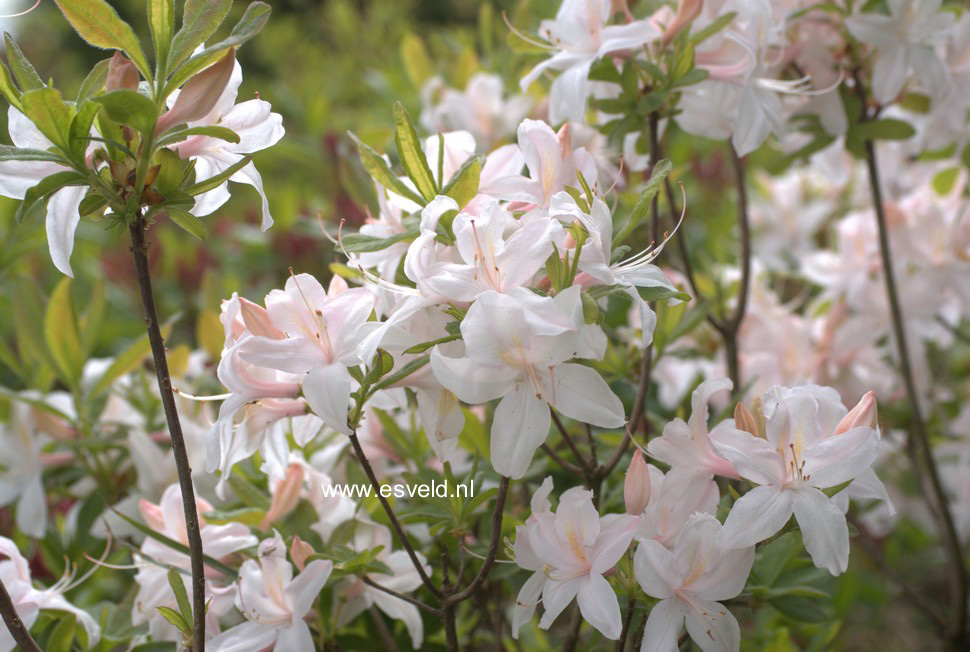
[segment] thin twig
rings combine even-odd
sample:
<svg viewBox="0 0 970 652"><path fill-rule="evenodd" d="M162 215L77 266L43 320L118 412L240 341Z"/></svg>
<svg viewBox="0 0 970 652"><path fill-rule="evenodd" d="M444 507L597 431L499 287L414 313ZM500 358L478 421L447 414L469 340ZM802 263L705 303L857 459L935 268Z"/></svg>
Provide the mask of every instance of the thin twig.
<svg viewBox="0 0 970 652"><path fill-rule="evenodd" d="M551 459L568 472L573 474L582 475L583 471L581 468L564 459L547 444L543 443L541 448Z"/></svg>
<svg viewBox="0 0 970 652"><path fill-rule="evenodd" d="M898 353L900 370L902 375L910 408L910 433L921 456L940 517L943 542L949 556L951 600L954 612L950 637L957 649L967 649L968 595L968 582L967 571L953 518L932 452L932 448L926 428L911 362L904 320L894 273L894 267L889 239L889 232L882 193L875 148L872 140L865 140L864 144L868 174L877 224L880 254L894 337ZM854 74L856 90L862 105L862 122L868 121L867 97L857 70ZM914 466L920 461L914 458Z"/></svg>
<svg viewBox="0 0 970 652"><path fill-rule="evenodd" d="M504 512L504 507L510 484L510 478L503 476L500 483L491 522L491 535L488 549L484 562L477 575L465 589L449 596L444 603L446 607L454 605L468 598L483 584L494 565L501 539L501 534Z"/></svg>
<svg viewBox="0 0 970 652"><path fill-rule="evenodd" d="M626 643L631 623L634 613L636 601L632 595L628 598L626 611L622 621L622 626L620 636L617 642L616 648L616 652L624 652L626 647Z"/></svg>
<svg viewBox="0 0 970 652"><path fill-rule="evenodd" d="M147 247L145 236L146 223L143 216L139 211L129 226L132 243L132 250L145 317L147 333L150 342L160 396L171 439L181 493L192 577L194 649L201 652L205 649L205 625L206 603L203 547L189 459L173 393L167 361L164 341L161 334L149 269Z"/></svg>
<svg viewBox="0 0 970 652"><path fill-rule="evenodd" d="M586 474L591 473L593 469L586 457L582 455L575 442L570 435L556 412L550 406L550 412L552 419L560 433L563 439L574 455Z"/></svg>
<svg viewBox="0 0 970 652"><path fill-rule="evenodd" d="M354 431L349 437L353 447L357 460L365 472L380 502L399 541L411 560L425 586L437 597L442 597L442 592L432 581L425 570L414 549L407 534L400 523L387 499L380 491L380 483L361 446L357 435Z"/></svg>
<svg viewBox="0 0 970 652"><path fill-rule="evenodd" d="M384 649L388 652L398 652L399 649L380 612L373 605L368 608L369 614L384 645Z"/></svg>
<svg viewBox="0 0 970 652"><path fill-rule="evenodd" d="M28 627L24 624L16 610L12 600L2 581L0 581L0 614L6 626L12 637L19 647L24 652L41 652L39 647L31 636Z"/></svg>
<svg viewBox="0 0 970 652"><path fill-rule="evenodd" d="M365 584L411 604L434 615L441 616L441 610L436 608L408 595L400 593L394 590L381 585L367 577L360 578Z"/></svg>

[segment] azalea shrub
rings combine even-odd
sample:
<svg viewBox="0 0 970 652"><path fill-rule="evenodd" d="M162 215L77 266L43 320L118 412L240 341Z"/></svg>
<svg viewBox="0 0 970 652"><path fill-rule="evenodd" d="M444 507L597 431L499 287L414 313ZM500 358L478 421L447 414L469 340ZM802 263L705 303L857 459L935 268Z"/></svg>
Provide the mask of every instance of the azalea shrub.
<svg viewBox="0 0 970 652"><path fill-rule="evenodd" d="M74 31L95 63L65 86L29 60L32 22L6 38L0 80L10 144L0 145L0 195L10 198L0 261L4 313L0 323L0 650L210 650L218 652L403 649L682 650L969 649L970 459L970 205L969 201L970 15L962 3L937 0L568 0L473 7L461 28L420 20L372 64L371 95L321 140L326 166L310 153L322 106L342 92L313 82L328 59L360 61L354 40L313 49L314 22L365 27L396 12L379 3L359 15L349 2L308 9L260 2L56 0L42 17ZM243 84L250 61L263 92Z"/></svg>

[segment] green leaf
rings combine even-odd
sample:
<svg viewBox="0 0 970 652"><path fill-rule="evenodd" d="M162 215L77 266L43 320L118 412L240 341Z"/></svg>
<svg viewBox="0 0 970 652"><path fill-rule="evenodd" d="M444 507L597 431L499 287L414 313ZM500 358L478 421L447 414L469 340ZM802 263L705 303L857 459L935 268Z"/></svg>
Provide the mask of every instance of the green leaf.
<svg viewBox="0 0 970 652"><path fill-rule="evenodd" d="M426 201L430 201L436 196L438 188L424 153L411 117L400 102L396 102L393 109L395 128L395 141L402 166Z"/></svg>
<svg viewBox="0 0 970 652"><path fill-rule="evenodd" d="M180 142L192 136L206 136L226 141L234 144L240 142L240 138L235 132L228 128L219 126L199 126L173 131L167 133L156 142L157 146L162 147L175 143Z"/></svg>
<svg viewBox="0 0 970 652"><path fill-rule="evenodd" d="M76 627L76 618L74 614L70 613L66 613L58 622L49 636L46 643L45 648L48 652L71 652L73 641L75 637Z"/></svg>
<svg viewBox="0 0 970 652"><path fill-rule="evenodd" d="M195 196L213 189L228 181L230 177L248 164L251 160L251 156L245 156L234 164L213 177L203 180L192 185L185 189L186 193L191 196Z"/></svg>
<svg viewBox="0 0 970 652"><path fill-rule="evenodd" d="M10 72L5 63L0 60L0 93L9 104L22 111L21 95L11 76Z"/></svg>
<svg viewBox="0 0 970 652"><path fill-rule="evenodd" d="M180 613L169 607L161 606L155 607L163 617L171 624L184 634L192 633L192 626L187 623Z"/></svg>
<svg viewBox="0 0 970 652"><path fill-rule="evenodd" d="M222 53L232 47L237 47L256 36L262 29L269 19L272 8L267 4L258 0L248 5L243 15L234 27L227 38L207 47L196 56L204 56L216 53Z"/></svg>
<svg viewBox="0 0 970 652"><path fill-rule="evenodd" d="M131 27L121 19L116 10L105 0L54 0L78 34L92 46L104 49L124 51L145 78L150 80L151 72L146 57L139 41Z"/></svg>
<svg viewBox="0 0 970 652"><path fill-rule="evenodd" d="M96 279L84 310L79 320L79 329L83 355L86 359L92 352L100 334L106 306L105 289L104 282L100 279Z"/></svg>
<svg viewBox="0 0 970 652"><path fill-rule="evenodd" d="M700 43L722 30L730 24L736 16L736 12L731 11L722 15L701 29L691 33L688 42L693 45Z"/></svg>
<svg viewBox="0 0 970 652"><path fill-rule="evenodd" d="M109 58L100 61L94 65L81 84L75 104L80 105L93 96L103 90L107 77L108 70L111 59Z"/></svg>
<svg viewBox="0 0 970 652"><path fill-rule="evenodd" d="M10 67L20 89L24 92L46 87L45 83L39 76L33 66L26 58L12 37L8 33L4 33L6 52Z"/></svg>
<svg viewBox="0 0 970 652"><path fill-rule="evenodd" d="M424 342L413 346L407 349L402 353L406 354L420 354L437 345L461 339L460 333L455 335L449 335L433 340Z"/></svg>
<svg viewBox="0 0 970 652"><path fill-rule="evenodd" d="M70 152L69 140L70 126L75 114L74 108L64 102L58 90L49 88L40 88L25 92L22 99L24 113L44 135L53 143L66 152Z"/></svg>
<svg viewBox="0 0 970 652"><path fill-rule="evenodd" d="M163 210L175 224L193 236L204 241L207 236L207 228L204 222L190 212L174 207L167 207Z"/></svg>
<svg viewBox="0 0 970 652"><path fill-rule="evenodd" d="M430 361L430 355L424 355L409 362L400 368L397 372L385 377L379 382L372 387L372 392L388 387L403 380L420 369Z"/></svg>
<svg viewBox="0 0 970 652"><path fill-rule="evenodd" d="M344 250L350 253L360 253L380 251L396 243L415 238L418 234L416 230L410 230L385 238L380 238L358 233L352 233L342 236L341 241Z"/></svg>
<svg viewBox="0 0 970 652"><path fill-rule="evenodd" d="M71 387L76 386L81 377L83 365L83 355L77 317L71 292L71 278L63 277L55 288L49 300L43 325L46 344L63 381Z"/></svg>
<svg viewBox="0 0 970 652"><path fill-rule="evenodd" d="M156 55L156 67L161 62L166 61L174 30L175 10L173 0L148 0L148 12L149 24Z"/></svg>
<svg viewBox="0 0 970 652"><path fill-rule="evenodd" d="M483 164L484 158L480 156L473 156L467 160L442 189L442 194L453 198L459 206L459 210L465 207L478 193L481 171Z"/></svg>
<svg viewBox="0 0 970 652"><path fill-rule="evenodd" d="M39 161L57 163L63 165L69 165L68 161L58 154L47 150L43 150L28 148L21 148L5 145L0 145L0 161Z"/></svg>
<svg viewBox="0 0 970 652"><path fill-rule="evenodd" d="M867 121L851 126L852 136L866 140L906 140L915 135L915 129L908 123L901 120L889 118L882 118L875 120Z"/></svg>
<svg viewBox="0 0 970 652"><path fill-rule="evenodd" d="M92 389L90 395L95 397L108 390L114 381L137 367L151 352L150 344L147 334L143 336L130 345L126 350L117 356ZM166 324L161 327L163 339L167 339L171 332L172 324Z"/></svg>
<svg viewBox="0 0 970 652"><path fill-rule="evenodd" d="M232 0L186 0L184 7L182 26L175 36L169 53L168 70L174 70L184 61L190 57L194 50L214 33L225 19L232 4Z"/></svg>
<svg viewBox="0 0 970 652"><path fill-rule="evenodd" d="M86 152L90 142L91 131L95 119L102 105L92 102L86 102L79 105L77 113L71 123L69 131L69 142L74 161L83 165L86 157Z"/></svg>
<svg viewBox="0 0 970 652"><path fill-rule="evenodd" d="M358 138L355 134L348 132L357 145L362 165L374 180L387 189L418 204L423 204L425 200L401 181L390 168L385 159L372 148Z"/></svg>
<svg viewBox="0 0 970 652"><path fill-rule="evenodd" d="M418 36L409 31L403 36L400 46L400 56L406 73L414 88L421 88L426 80L434 74L434 67L429 56L423 40Z"/></svg>
<svg viewBox="0 0 970 652"><path fill-rule="evenodd" d="M245 505L265 510L269 509L270 505L270 500L260 489L237 473L230 476L228 483L237 496Z"/></svg>
<svg viewBox="0 0 970 652"><path fill-rule="evenodd" d="M647 287L637 287L637 291L640 297L645 301L650 302L665 301L671 299L676 299L682 301L690 301L691 297L690 295L675 289L661 286L649 286Z"/></svg>
<svg viewBox="0 0 970 652"><path fill-rule="evenodd" d="M87 185L87 180L85 176L72 170L67 170L46 177L27 191L15 214L15 219L20 223L35 205L45 202L52 194L64 187L71 186Z"/></svg>
<svg viewBox="0 0 970 652"><path fill-rule="evenodd" d="M123 513L113 509L112 510L115 514L123 520L148 537L178 552L189 555L190 551L188 547L171 539ZM206 565L227 575L231 578L235 578L238 574L237 570L226 564L203 553L203 559Z"/></svg>
<svg viewBox="0 0 970 652"><path fill-rule="evenodd" d="M629 218L622 228L615 233L613 239L613 243L622 243L642 222L646 220L650 212L651 205L660 189L661 185L672 169L672 165L669 160L663 159L656 164L649 180L640 195Z"/></svg>
<svg viewBox="0 0 970 652"><path fill-rule="evenodd" d="M188 622L192 622L193 616L191 603L190 603L182 576L175 568L170 568L168 572L168 581L173 593L182 616Z"/></svg>
<svg viewBox="0 0 970 652"><path fill-rule="evenodd" d="M103 105L108 117L116 123L128 125L140 132L146 134L154 130L157 118L157 111L155 103L147 97L133 90L120 89L93 98L93 101Z"/></svg>

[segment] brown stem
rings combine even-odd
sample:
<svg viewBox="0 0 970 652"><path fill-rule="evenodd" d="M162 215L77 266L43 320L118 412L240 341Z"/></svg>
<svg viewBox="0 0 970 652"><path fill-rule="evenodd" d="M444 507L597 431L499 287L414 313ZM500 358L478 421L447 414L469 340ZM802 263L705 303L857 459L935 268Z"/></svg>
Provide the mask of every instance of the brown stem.
<svg viewBox="0 0 970 652"><path fill-rule="evenodd" d="M585 456L583 456L575 442L569 434L565 426L556 412L550 407L550 412L552 419L560 433L563 439L574 455L581 466L585 474L590 474L593 470Z"/></svg>
<svg viewBox="0 0 970 652"><path fill-rule="evenodd" d="M151 347L161 401L168 425L182 498L182 505L185 518L187 541L189 549L192 579L194 650L200 652L205 650L205 624L206 604L203 547L189 459L173 393L164 342L161 333L149 270L144 218L139 212L129 226L132 243L132 250L144 312L147 332Z"/></svg>
<svg viewBox="0 0 970 652"><path fill-rule="evenodd" d="M886 216L882 196L874 143L868 139L865 143L867 166L878 228L880 254L882 262L887 295L889 301L894 338L911 414L910 433L921 456L941 521L942 537L950 559L951 598L954 610L952 636L955 644L961 646L967 642L968 596L967 571L964 562L961 547L946 494L934 460L912 368L902 310L895 278Z"/></svg>
<svg viewBox="0 0 970 652"><path fill-rule="evenodd" d="M2 581L0 581L0 614L6 626L12 637L19 647L24 652L41 652L39 647L31 636L28 629L19 616L16 610L12 600Z"/></svg>
<svg viewBox="0 0 970 652"><path fill-rule="evenodd" d="M967 571L953 518L934 458L921 407L910 357L904 319L895 277L889 234L874 143L865 139L864 144L869 181L877 224L880 254L894 337L896 344L900 367L910 408L910 423L909 434L914 452L914 467L919 465L920 454L938 512L943 540L949 559L950 570L949 574L953 619L950 637L954 649L966 649L970 646L967 629L968 619L968 580ZM862 122L869 120L867 96L858 73L854 71L855 90L861 102Z"/></svg>
<svg viewBox="0 0 970 652"><path fill-rule="evenodd" d="M622 621L621 633L616 645L616 652L624 652L626 647L626 643L630 627L634 612L636 602L632 595L628 599L627 604L627 608Z"/></svg>
<svg viewBox="0 0 970 652"><path fill-rule="evenodd" d="M375 606L370 606L368 611L372 621L384 645L384 649L388 652L398 652L399 649L381 614Z"/></svg>
<svg viewBox="0 0 970 652"><path fill-rule="evenodd" d="M421 609L440 617L441 612L440 610L412 597L381 585L367 577L360 578L365 584L416 606Z"/></svg>
<svg viewBox="0 0 970 652"><path fill-rule="evenodd" d="M569 634L563 646L563 652L574 652L577 646L583 621L578 608L573 608L572 617L569 627Z"/></svg>
<svg viewBox="0 0 970 652"><path fill-rule="evenodd" d="M457 633L457 625L454 605L443 609L443 617L447 648L449 652L459 652L460 648Z"/></svg>
<svg viewBox="0 0 970 652"><path fill-rule="evenodd" d="M399 541L411 560L423 583L435 596L440 598L443 594L439 588L435 586L425 570L410 542L409 538L394 513L392 508L387 499L380 491L381 486L372 467L363 451L356 433L354 431L349 437L357 459L368 478L382 506Z"/></svg>
<svg viewBox="0 0 970 652"><path fill-rule="evenodd" d="M488 550L483 564L476 576L466 588L449 596L443 604L446 608L457 604L471 596L485 581L495 563L501 539L501 535L504 512L504 506L510 486L510 478L502 476L492 516L491 527L491 535Z"/></svg>
<svg viewBox="0 0 970 652"><path fill-rule="evenodd" d="M541 449L554 461L566 471L573 474L582 475L583 469L562 458L558 453L547 444L541 444Z"/></svg>

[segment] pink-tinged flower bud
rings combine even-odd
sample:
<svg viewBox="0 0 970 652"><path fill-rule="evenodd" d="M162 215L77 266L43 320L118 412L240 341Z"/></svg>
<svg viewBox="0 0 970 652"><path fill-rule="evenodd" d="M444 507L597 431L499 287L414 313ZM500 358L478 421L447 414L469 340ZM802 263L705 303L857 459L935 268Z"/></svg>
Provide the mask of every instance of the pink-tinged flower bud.
<svg viewBox="0 0 970 652"><path fill-rule="evenodd" d="M647 465L640 450L638 448L634 453L632 460L624 481L624 497L627 513L638 516L643 513L649 501L651 492L649 472Z"/></svg>
<svg viewBox="0 0 970 652"><path fill-rule="evenodd" d="M346 280L342 277L336 274L332 277L328 286L327 295L330 297L334 297L350 288Z"/></svg>
<svg viewBox="0 0 970 652"><path fill-rule="evenodd" d="M740 430L744 431L757 436L757 424L754 416L748 408L743 403L738 402L734 411L735 426Z"/></svg>
<svg viewBox="0 0 970 652"><path fill-rule="evenodd" d="M302 572L305 566L306 560L316 552L311 545L303 540L298 536L294 535L290 550L290 556L295 566Z"/></svg>
<svg viewBox="0 0 970 652"><path fill-rule="evenodd" d="M44 410L37 408L31 408L31 412L36 428L55 439L66 442L75 440L78 436L78 432L65 420Z"/></svg>
<svg viewBox="0 0 970 652"><path fill-rule="evenodd" d="M157 531L164 532L166 529L164 517L161 506L150 502L145 499L140 499L138 506L144 521L148 526Z"/></svg>
<svg viewBox="0 0 970 652"><path fill-rule="evenodd" d="M270 506L260 527L266 529L274 522L283 518L296 508L299 501L304 479L304 470L302 466L294 463L289 466L284 476L277 485Z"/></svg>
<svg viewBox="0 0 970 652"><path fill-rule="evenodd" d="M562 151L563 157L568 156L571 152L571 134L568 121L561 126L556 135Z"/></svg>
<svg viewBox="0 0 970 652"><path fill-rule="evenodd" d="M191 122L205 117L215 106L230 81L235 64L235 51L231 48L227 55L189 80L181 90L172 108L161 116L157 122L156 133L161 133L178 124Z"/></svg>
<svg viewBox="0 0 970 652"><path fill-rule="evenodd" d="M116 51L109 62L107 75L105 82L105 90L109 92L122 89L129 90L137 90L139 83L139 73L133 63L119 51Z"/></svg>
<svg viewBox="0 0 970 652"><path fill-rule="evenodd" d="M854 428L865 427L876 429L878 425L877 405L874 393L869 390L849 412L838 425L834 431L834 435L838 435L843 434Z"/></svg>
<svg viewBox="0 0 970 652"><path fill-rule="evenodd" d="M286 335L274 326L266 309L244 298L239 298L240 313L247 330L254 335L265 337L271 339L285 339Z"/></svg>
<svg viewBox="0 0 970 652"><path fill-rule="evenodd" d="M670 43L677 35L677 34L691 23L700 13L703 7L703 0L679 0L677 10L673 20L666 28L661 39L665 45Z"/></svg>

